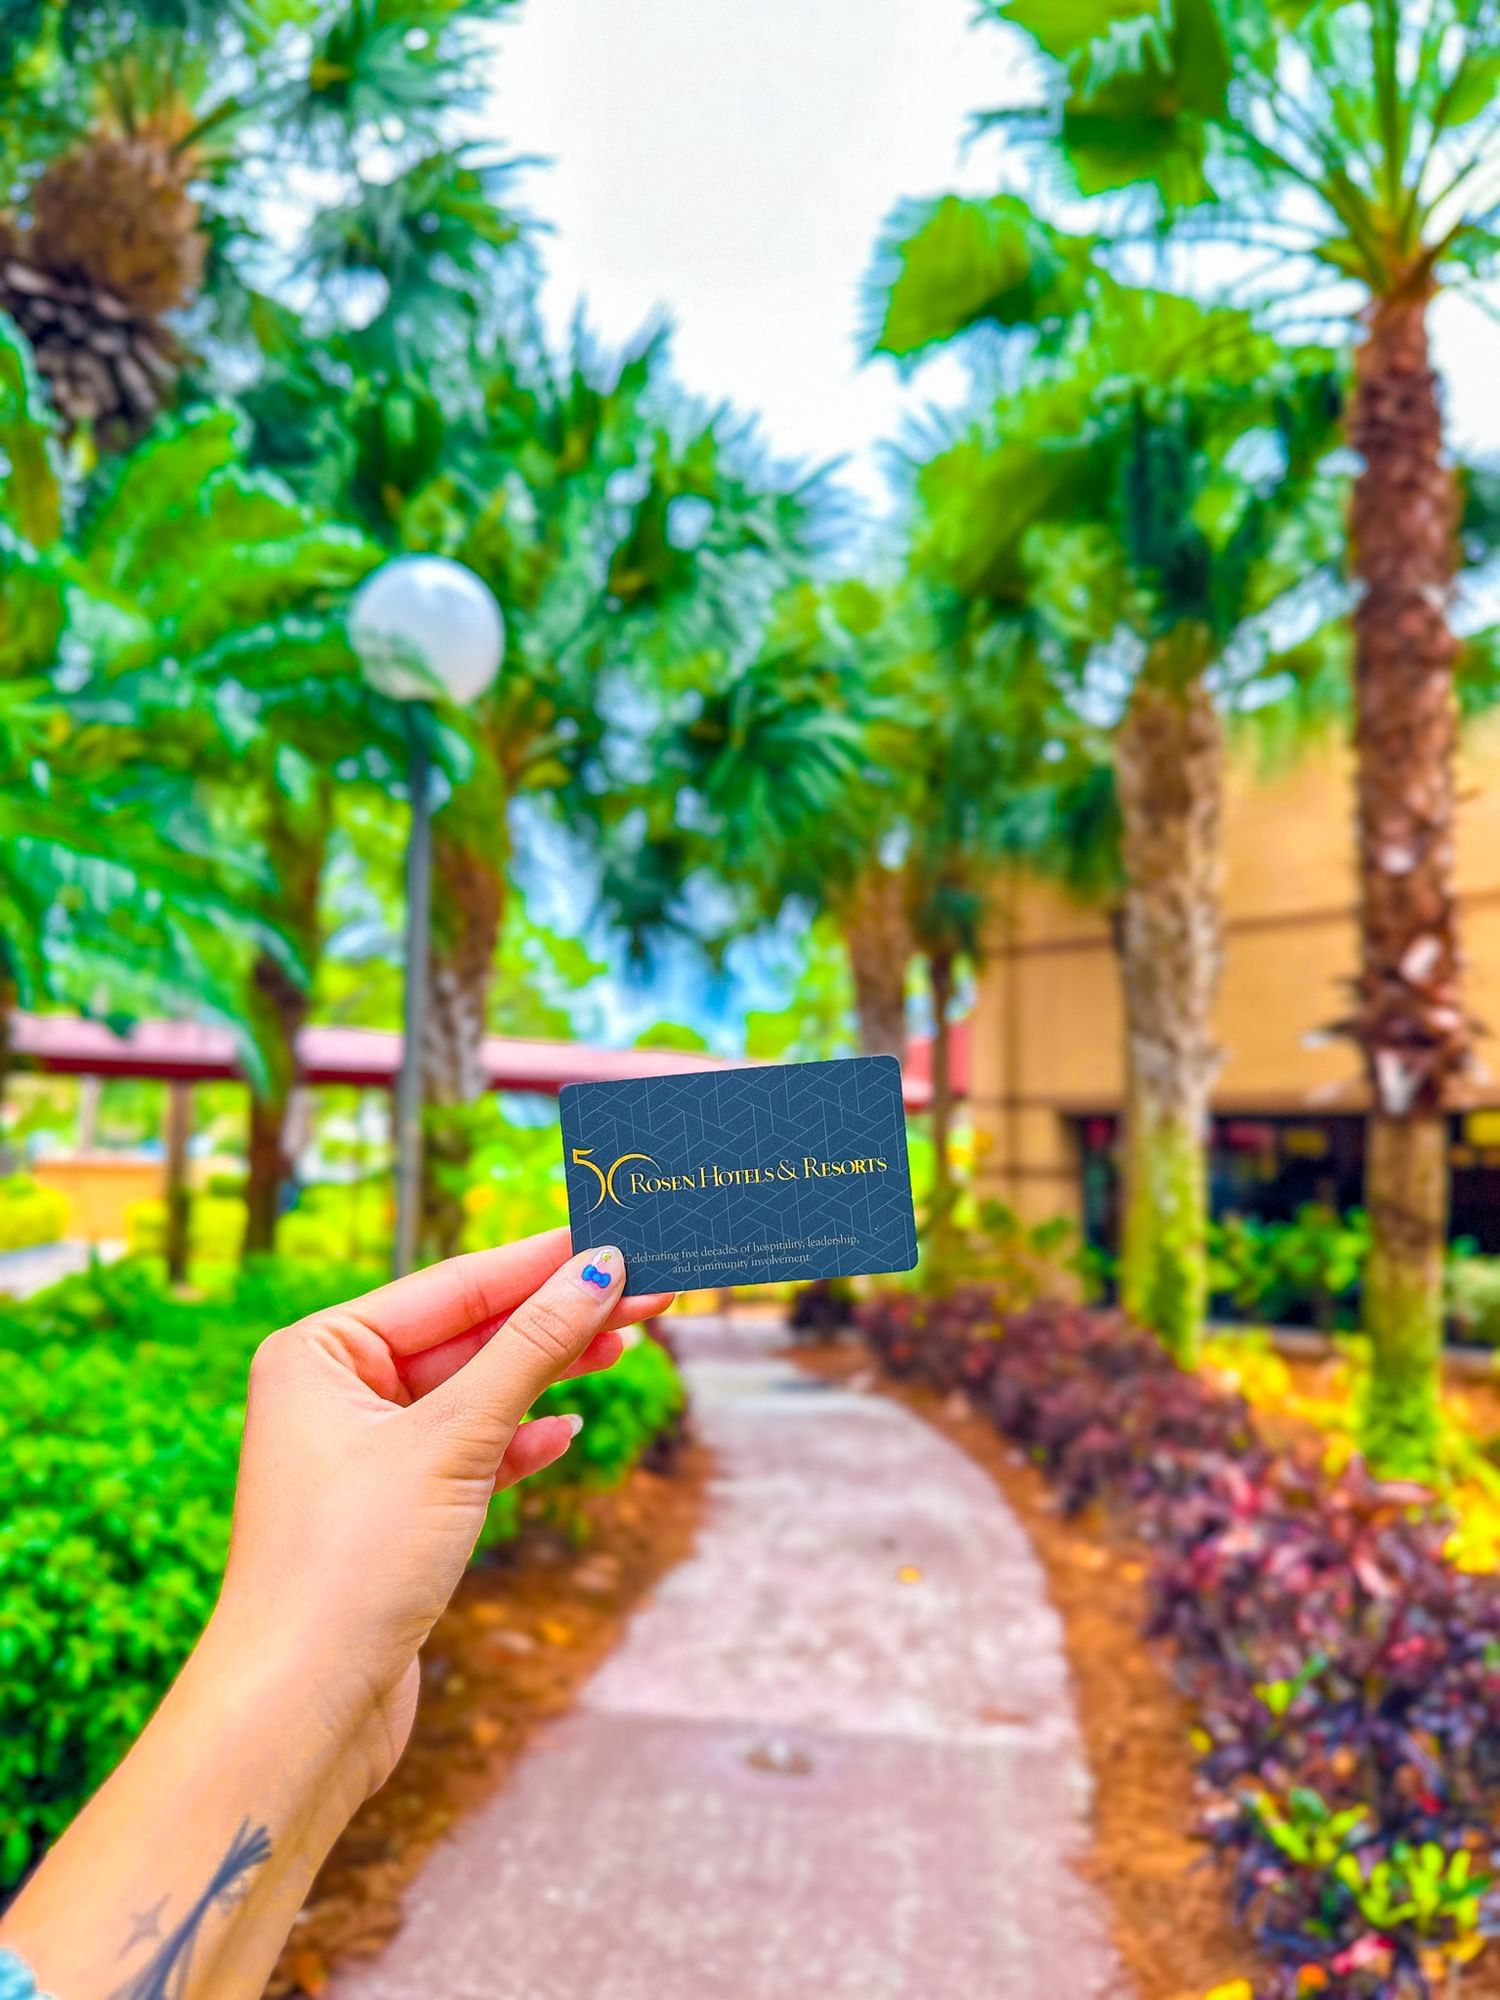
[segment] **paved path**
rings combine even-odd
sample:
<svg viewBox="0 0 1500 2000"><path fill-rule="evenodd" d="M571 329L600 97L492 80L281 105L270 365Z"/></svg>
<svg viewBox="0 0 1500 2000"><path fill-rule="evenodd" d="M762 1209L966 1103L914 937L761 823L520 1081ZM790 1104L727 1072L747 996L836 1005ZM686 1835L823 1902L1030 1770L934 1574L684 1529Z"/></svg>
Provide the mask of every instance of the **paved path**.
<svg viewBox="0 0 1500 2000"><path fill-rule="evenodd" d="M123 1246L116 1244L97 1245L71 1240L48 1245L0 1254L0 1294L18 1298L24 1298L71 1275L86 1270L95 1255L107 1263L119 1255Z"/></svg>
<svg viewBox="0 0 1500 2000"><path fill-rule="evenodd" d="M889 1399L815 1385L775 1355L776 1328L705 1320L683 1325L698 1426L717 1456L707 1515L695 1554L664 1581L570 1714L540 1732L501 1792L438 1850L409 1896L406 1926L381 1959L336 1981L335 2000L1098 2000L1127 2000L1098 1907L1070 1870L1086 1794L1054 1615L1028 1543L990 1480L941 1436Z"/></svg>

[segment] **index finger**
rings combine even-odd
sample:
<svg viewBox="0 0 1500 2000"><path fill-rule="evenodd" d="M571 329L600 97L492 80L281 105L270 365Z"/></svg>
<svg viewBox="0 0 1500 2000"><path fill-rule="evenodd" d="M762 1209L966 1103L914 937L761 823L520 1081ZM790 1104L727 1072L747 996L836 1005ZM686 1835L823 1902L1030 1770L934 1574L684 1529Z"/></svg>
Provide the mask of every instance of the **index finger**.
<svg viewBox="0 0 1500 2000"><path fill-rule="evenodd" d="M571 1255L570 1230L561 1226L508 1245L466 1253L388 1283L349 1302L345 1308L399 1356L418 1353L465 1334L492 1332L496 1324L536 1291Z"/></svg>

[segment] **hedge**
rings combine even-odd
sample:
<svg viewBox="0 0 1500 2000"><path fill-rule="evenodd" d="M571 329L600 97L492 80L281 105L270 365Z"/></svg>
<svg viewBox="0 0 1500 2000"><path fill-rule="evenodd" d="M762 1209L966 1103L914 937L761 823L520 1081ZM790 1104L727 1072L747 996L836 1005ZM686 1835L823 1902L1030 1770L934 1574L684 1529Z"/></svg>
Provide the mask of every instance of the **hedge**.
<svg viewBox="0 0 1500 2000"><path fill-rule="evenodd" d="M129 1260L69 1279L26 1302L0 1304L0 1358L6 1389L0 1404L0 1886L11 1886L100 1784L144 1725L211 1610L225 1558L248 1361L267 1330L369 1286L370 1272L262 1259L209 1298L188 1301L169 1295L149 1262ZM682 1410L683 1393L671 1359L653 1340L643 1340L608 1375L562 1384L537 1407L581 1410L588 1421L568 1460L538 1481L561 1507L575 1506L580 1488L618 1480ZM520 1501L512 1492L497 1498L482 1540L490 1548L517 1532Z"/></svg>
<svg viewBox="0 0 1500 2000"><path fill-rule="evenodd" d="M41 1186L27 1176L19 1174L0 1178L0 1254L56 1243L66 1234L71 1216L70 1202L61 1191Z"/></svg>

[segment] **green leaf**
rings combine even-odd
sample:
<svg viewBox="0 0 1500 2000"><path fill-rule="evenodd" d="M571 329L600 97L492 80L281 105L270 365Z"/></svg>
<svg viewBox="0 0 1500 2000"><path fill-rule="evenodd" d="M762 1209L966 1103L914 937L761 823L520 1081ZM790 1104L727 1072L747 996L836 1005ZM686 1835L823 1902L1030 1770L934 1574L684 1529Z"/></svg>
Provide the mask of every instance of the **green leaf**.
<svg viewBox="0 0 1500 2000"><path fill-rule="evenodd" d="M1040 0L1010 0L996 11L1032 36L1038 46L1065 66L1068 82L1061 106L1058 149L1081 194L1094 197L1140 183L1154 184L1168 210L1203 203L1213 193L1205 171L1208 124L1226 117L1233 60L1212 0L1161 0L1149 7L1074 1L1057 10Z"/></svg>
<svg viewBox="0 0 1500 2000"><path fill-rule="evenodd" d="M992 11L1030 34L1042 50L1063 62L1110 35L1117 27L1145 22L1160 27L1160 8L1142 4L1142 0L999 0Z"/></svg>
<svg viewBox="0 0 1500 2000"><path fill-rule="evenodd" d="M1060 317L1081 304L1090 250L1086 242L1068 242L1036 217L1023 201L1007 195L975 200L949 195L932 202L905 204L894 215L883 239L876 281L877 295L884 292L884 312L869 351L908 358L982 323L1011 327Z"/></svg>
<svg viewBox="0 0 1500 2000"><path fill-rule="evenodd" d="M1444 128L1459 129L1493 108L1500 93L1500 48L1486 46L1471 39L1464 49L1459 66L1451 79L1443 110Z"/></svg>
<svg viewBox="0 0 1500 2000"><path fill-rule="evenodd" d="M0 312L0 521L7 521L34 549L43 550L59 536L61 525L61 491L54 455L52 415L28 342L9 318Z"/></svg>

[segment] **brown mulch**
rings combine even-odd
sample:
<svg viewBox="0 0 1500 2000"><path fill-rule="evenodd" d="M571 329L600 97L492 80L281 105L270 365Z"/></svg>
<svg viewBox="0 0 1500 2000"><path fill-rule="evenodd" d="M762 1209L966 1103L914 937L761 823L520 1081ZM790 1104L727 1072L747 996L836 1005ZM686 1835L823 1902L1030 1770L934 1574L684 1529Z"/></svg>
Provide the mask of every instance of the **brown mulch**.
<svg viewBox="0 0 1500 2000"><path fill-rule="evenodd" d="M1231 1918L1224 1881L1192 1830L1198 1811L1188 1707L1173 1685L1164 1655L1141 1638L1145 1615L1144 1566L1132 1542L1096 1508L1069 1522L1059 1517L1044 1479L962 1397L944 1398L930 1389L881 1377L863 1350L852 1343L800 1349L794 1358L825 1380L863 1379L935 1425L993 1477L1020 1519L1046 1572L1050 1599L1062 1618L1077 1712L1092 1775L1091 1846L1081 1870L1109 1903L1115 1944L1141 2000L1198 2000L1218 1984L1264 1972L1253 1948Z"/></svg>
<svg viewBox="0 0 1500 2000"><path fill-rule="evenodd" d="M670 1475L638 1467L619 1489L584 1500L585 1530L576 1538L536 1520L492 1564L469 1571L424 1651L421 1701L411 1741L390 1781L361 1808L320 1872L266 1992L269 2000L321 1994L337 1961L377 1953L401 1925L403 1894L442 1833L495 1790L538 1722L564 1711L660 1578L690 1552L701 1517L708 1454L691 1442L676 1453Z"/></svg>

